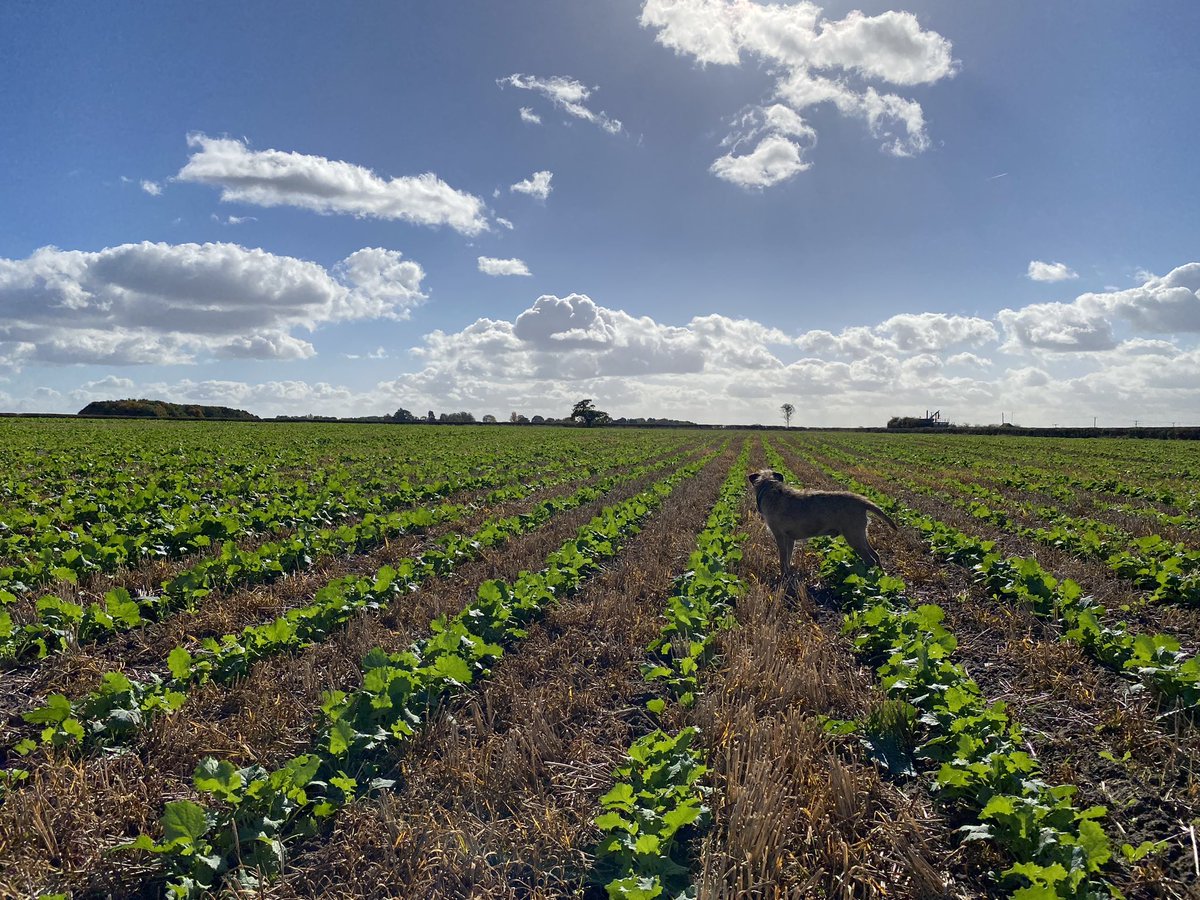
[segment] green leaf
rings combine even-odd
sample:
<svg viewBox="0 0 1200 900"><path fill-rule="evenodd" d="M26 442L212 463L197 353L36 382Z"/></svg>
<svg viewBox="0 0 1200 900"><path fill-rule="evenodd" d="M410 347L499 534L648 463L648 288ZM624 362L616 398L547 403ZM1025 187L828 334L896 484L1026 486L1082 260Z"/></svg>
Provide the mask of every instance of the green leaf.
<svg viewBox="0 0 1200 900"><path fill-rule="evenodd" d="M22 719L31 724L60 724L72 715L72 704L65 695L56 693L48 696L44 705L24 714Z"/></svg>
<svg viewBox="0 0 1200 900"><path fill-rule="evenodd" d="M117 851L124 851L139 850L155 852L160 848L149 835L144 834L140 834L134 841L118 845L113 849Z"/></svg>
<svg viewBox="0 0 1200 900"><path fill-rule="evenodd" d="M174 678L181 680L187 679L190 675L193 658L191 653L183 647L177 647L172 650L168 656L168 666L171 673Z"/></svg>
<svg viewBox="0 0 1200 900"><path fill-rule="evenodd" d="M1095 872L1111 859L1112 855L1108 838L1103 829L1098 823L1090 819L1079 822L1079 843L1086 851L1088 855L1087 869L1091 872Z"/></svg>
<svg viewBox="0 0 1200 900"><path fill-rule="evenodd" d="M604 831L608 831L621 830L632 834L636 829L636 824L630 821L616 811L601 814L594 820L597 827Z"/></svg>
<svg viewBox="0 0 1200 900"><path fill-rule="evenodd" d="M1149 856L1162 853L1168 846L1167 841L1144 841L1135 848L1126 842L1121 848L1122 857L1130 864L1136 863Z"/></svg>
<svg viewBox="0 0 1200 900"><path fill-rule="evenodd" d="M438 657L433 668L436 674L460 685L470 684L473 676L470 668L466 661L459 656L446 654Z"/></svg>
<svg viewBox="0 0 1200 900"><path fill-rule="evenodd" d="M610 900L653 900L663 895L663 888L657 878L649 877L628 876L611 882L605 887Z"/></svg>
<svg viewBox="0 0 1200 900"><path fill-rule="evenodd" d="M635 843L634 849L636 853L646 855L653 855L659 853L661 842L659 837L654 834L642 834L637 839Z"/></svg>
<svg viewBox="0 0 1200 900"><path fill-rule="evenodd" d="M669 811L663 815L663 823L675 830L692 823L698 820L704 812L703 808L691 803L686 803Z"/></svg>
<svg viewBox="0 0 1200 900"><path fill-rule="evenodd" d="M232 764L226 760L219 761L211 756L204 759L198 764L193 777L194 786L200 791L213 794L219 798L231 802L236 802L239 790L243 784L243 778Z"/></svg>
<svg viewBox="0 0 1200 900"><path fill-rule="evenodd" d="M347 755L354 739L358 734L352 725L344 719L340 719L332 725L330 732L330 753L335 757L342 757Z"/></svg>
<svg viewBox="0 0 1200 900"><path fill-rule="evenodd" d="M661 715L665 709L666 705L666 701L661 698L655 698L647 701L646 706L649 711L657 715Z"/></svg>
<svg viewBox="0 0 1200 900"><path fill-rule="evenodd" d="M632 808L635 795L632 785L625 783L618 783L608 792L600 798L601 805L606 808L616 806L629 812Z"/></svg>
<svg viewBox="0 0 1200 900"><path fill-rule="evenodd" d="M170 802L166 804L162 822L166 843L179 842L188 847L194 847L207 832L208 826L204 807L191 801L183 800Z"/></svg>

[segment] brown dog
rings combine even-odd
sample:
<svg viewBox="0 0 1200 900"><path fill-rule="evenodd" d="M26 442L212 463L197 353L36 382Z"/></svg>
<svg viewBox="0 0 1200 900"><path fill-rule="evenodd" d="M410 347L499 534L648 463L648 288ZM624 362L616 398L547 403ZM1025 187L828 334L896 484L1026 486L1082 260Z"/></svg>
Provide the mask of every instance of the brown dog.
<svg viewBox="0 0 1200 900"><path fill-rule="evenodd" d="M869 564L878 566L881 560L867 538L868 512L874 513L894 529L896 525L879 507L866 498L850 492L838 491L803 491L786 485L782 474L770 469L765 469L747 476L756 496L758 509L775 538L780 554L781 575L786 577L790 569L790 562L795 542L817 536L843 536L852 548Z"/></svg>

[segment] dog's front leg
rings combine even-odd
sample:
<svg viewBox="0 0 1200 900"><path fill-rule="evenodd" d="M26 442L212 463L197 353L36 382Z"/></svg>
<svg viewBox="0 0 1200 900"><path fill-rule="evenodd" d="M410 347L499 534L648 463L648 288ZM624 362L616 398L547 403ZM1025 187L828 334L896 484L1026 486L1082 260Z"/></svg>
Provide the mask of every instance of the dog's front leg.
<svg viewBox="0 0 1200 900"><path fill-rule="evenodd" d="M780 570L782 579L786 579L790 571L790 561L794 546L794 541L782 534L776 533L775 536L780 557Z"/></svg>

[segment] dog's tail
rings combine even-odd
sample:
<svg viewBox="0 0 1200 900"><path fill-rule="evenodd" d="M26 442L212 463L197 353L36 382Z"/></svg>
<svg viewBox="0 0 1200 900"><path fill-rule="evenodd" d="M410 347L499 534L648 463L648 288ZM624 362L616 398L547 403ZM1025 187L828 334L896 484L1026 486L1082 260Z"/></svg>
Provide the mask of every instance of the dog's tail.
<svg viewBox="0 0 1200 900"><path fill-rule="evenodd" d="M888 524L894 530L898 530L896 523L878 506L869 500L865 498L860 497L860 499L867 510L872 513Z"/></svg>

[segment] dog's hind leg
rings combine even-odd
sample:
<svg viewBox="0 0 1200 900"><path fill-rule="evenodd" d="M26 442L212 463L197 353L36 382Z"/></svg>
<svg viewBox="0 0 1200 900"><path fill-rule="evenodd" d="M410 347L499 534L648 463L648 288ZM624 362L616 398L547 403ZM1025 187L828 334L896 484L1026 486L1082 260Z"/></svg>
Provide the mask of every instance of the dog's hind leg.
<svg viewBox="0 0 1200 900"><path fill-rule="evenodd" d="M858 533L844 535L848 543L856 552L859 556L871 566L881 566L881 560L878 554L870 543L865 530Z"/></svg>

